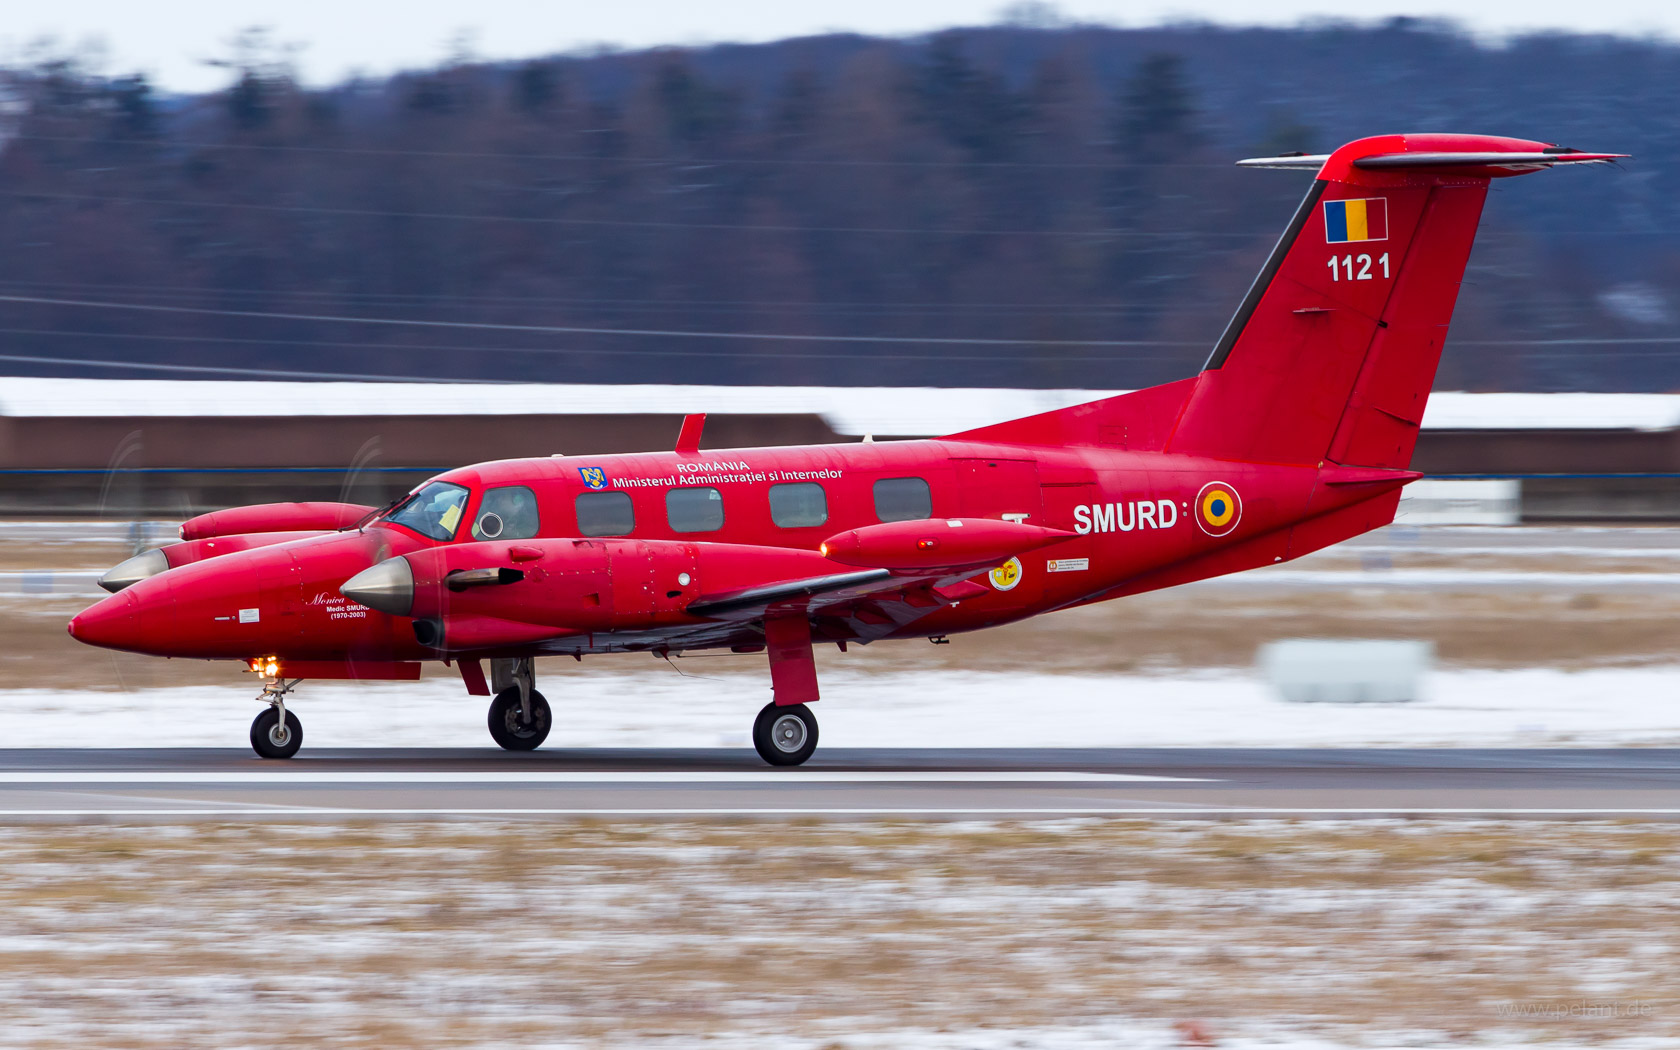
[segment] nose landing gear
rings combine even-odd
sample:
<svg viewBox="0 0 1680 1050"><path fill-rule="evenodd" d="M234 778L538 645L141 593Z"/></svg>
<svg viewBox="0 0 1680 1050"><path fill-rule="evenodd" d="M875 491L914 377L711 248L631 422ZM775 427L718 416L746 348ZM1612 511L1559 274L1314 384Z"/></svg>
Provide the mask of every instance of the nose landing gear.
<svg viewBox="0 0 1680 1050"><path fill-rule="evenodd" d="M542 744L550 731L552 720L551 709L542 694L534 690L529 691L529 712L528 721L521 699L521 689L515 687L503 691L493 698L488 715L488 726L491 736L502 749L513 751L531 751Z"/></svg>
<svg viewBox="0 0 1680 1050"><path fill-rule="evenodd" d="M543 695L534 689L534 666L531 658L491 660L493 684L497 691L488 711L488 726L491 736L502 749L513 751L530 751L541 745L549 733L552 723L551 709Z"/></svg>
<svg viewBox="0 0 1680 1050"><path fill-rule="evenodd" d="M302 737L301 723L296 715L286 710L283 697L297 686L302 680L272 679L265 683L264 691L257 699L270 705L268 709L260 713L253 721L250 734L251 745L258 756L267 759L286 759L294 756L301 747Z"/></svg>

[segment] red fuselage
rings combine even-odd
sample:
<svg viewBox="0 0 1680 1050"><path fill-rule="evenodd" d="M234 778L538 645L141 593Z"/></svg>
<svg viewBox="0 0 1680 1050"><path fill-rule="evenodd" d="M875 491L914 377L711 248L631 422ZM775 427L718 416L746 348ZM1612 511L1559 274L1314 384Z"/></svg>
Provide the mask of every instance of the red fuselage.
<svg viewBox="0 0 1680 1050"><path fill-rule="evenodd" d="M1381 484L1325 485L1314 467L1257 465L1159 453L981 444L946 440L497 461L454 470L435 479L467 490L450 540L390 521L208 558L141 581L78 616L73 633L95 644L166 656L304 661L415 661L471 651L568 653L748 646L763 639L739 621L693 615L688 608L720 593L846 572L855 566L823 557L824 540L887 520L998 519L1061 530L1070 536L1016 557L1012 567L961 572L976 581L957 599L908 604L909 613L854 605L821 624L820 640L856 641L965 632L1068 606L1230 570L1209 556L1270 534L1277 539L1255 564L1292 558L1286 525L1396 488L1402 477ZM388 616L340 596L346 579L399 554L438 573L510 566L525 575L513 586L458 592L423 585L414 617ZM484 516L487 494L512 487L527 489L535 503L520 539L475 539L469 526ZM450 624L445 647L422 643L413 624L433 617ZM1175 565L1180 571L1153 584L1150 576ZM918 482L925 482L926 506L916 506ZM586 504L608 504L609 521Z"/></svg>

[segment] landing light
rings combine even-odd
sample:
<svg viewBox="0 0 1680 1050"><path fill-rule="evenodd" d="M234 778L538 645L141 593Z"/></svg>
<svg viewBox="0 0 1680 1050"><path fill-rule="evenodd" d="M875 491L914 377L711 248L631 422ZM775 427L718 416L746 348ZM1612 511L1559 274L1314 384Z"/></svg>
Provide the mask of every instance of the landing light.
<svg viewBox="0 0 1680 1050"><path fill-rule="evenodd" d="M249 661L249 667L252 672L267 678L278 678L281 667L278 657L269 656L254 658Z"/></svg>

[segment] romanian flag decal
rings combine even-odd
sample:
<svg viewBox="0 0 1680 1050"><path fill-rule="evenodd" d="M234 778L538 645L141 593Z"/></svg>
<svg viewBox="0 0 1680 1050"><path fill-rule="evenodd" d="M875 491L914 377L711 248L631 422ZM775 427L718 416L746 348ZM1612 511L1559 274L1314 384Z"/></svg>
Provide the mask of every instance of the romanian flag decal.
<svg viewBox="0 0 1680 1050"><path fill-rule="evenodd" d="M1369 198L1329 201L1323 203L1327 244L1386 240L1388 236L1386 198Z"/></svg>

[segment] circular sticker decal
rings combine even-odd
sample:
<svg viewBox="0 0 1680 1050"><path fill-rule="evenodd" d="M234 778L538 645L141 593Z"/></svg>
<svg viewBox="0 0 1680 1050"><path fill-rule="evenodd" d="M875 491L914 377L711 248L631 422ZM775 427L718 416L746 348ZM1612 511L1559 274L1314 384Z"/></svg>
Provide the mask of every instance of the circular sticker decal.
<svg viewBox="0 0 1680 1050"><path fill-rule="evenodd" d="M999 591L1008 591L1017 586L1021 579L1023 572L1022 565L1019 559L1012 557L1009 561L991 570L989 575L992 585Z"/></svg>
<svg viewBox="0 0 1680 1050"><path fill-rule="evenodd" d="M1196 501L1196 520L1203 532L1212 537L1219 537L1229 534L1238 524L1241 514L1241 501L1234 488L1224 482L1211 482L1201 488Z"/></svg>

